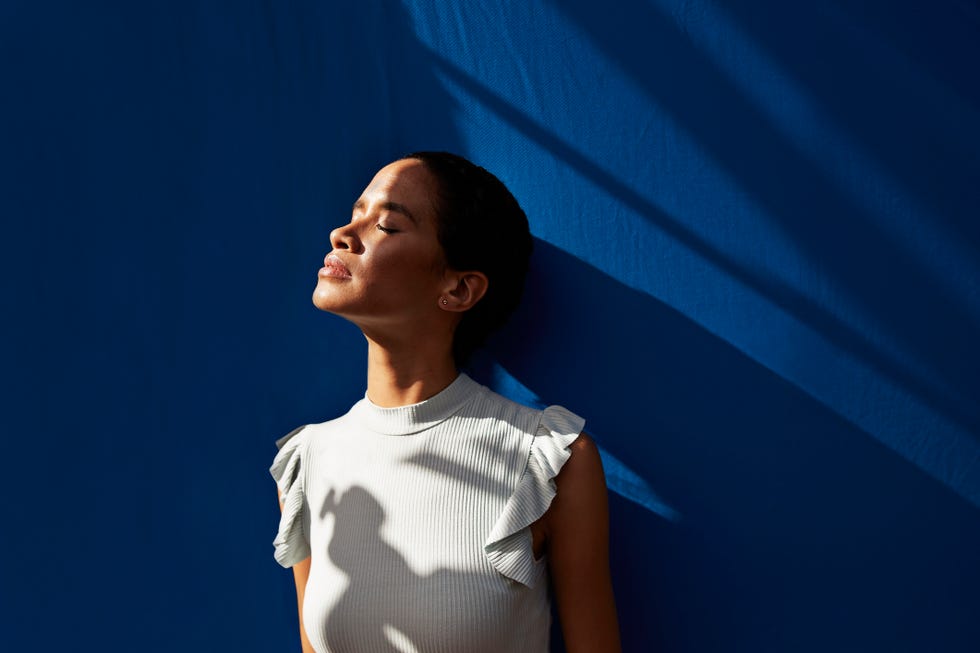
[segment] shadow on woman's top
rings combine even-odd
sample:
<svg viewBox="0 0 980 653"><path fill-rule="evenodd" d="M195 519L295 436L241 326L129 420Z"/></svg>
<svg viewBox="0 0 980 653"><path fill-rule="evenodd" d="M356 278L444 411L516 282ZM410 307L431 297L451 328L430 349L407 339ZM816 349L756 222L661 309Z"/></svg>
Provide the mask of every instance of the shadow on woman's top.
<svg viewBox="0 0 980 653"><path fill-rule="evenodd" d="M438 650L484 650L473 642L492 641L492 633L480 631L487 626L474 619L478 612L458 589L485 581L481 574L444 568L427 573L416 573L402 554L383 537L385 514L381 505L365 488L354 485L339 495L334 489L327 494L320 511L321 518L333 514L333 532L327 548L328 561L346 576L346 588L330 608L325 620L315 619L316 605L307 608L312 617L306 623L323 623L322 638L332 652L383 653L401 653L428 650L435 643L443 647ZM319 635L311 632L311 639ZM491 601L489 595L482 600Z"/></svg>

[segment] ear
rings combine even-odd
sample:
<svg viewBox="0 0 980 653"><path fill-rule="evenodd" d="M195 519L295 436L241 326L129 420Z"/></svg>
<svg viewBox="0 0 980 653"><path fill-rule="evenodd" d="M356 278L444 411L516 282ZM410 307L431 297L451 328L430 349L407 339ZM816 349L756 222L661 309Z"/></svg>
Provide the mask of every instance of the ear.
<svg viewBox="0 0 980 653"><path fill-rule="evenodd" d="M488 286L488 279L484 273L477 271L460 272L456 271L449 271L447 277L443 292L439 299L439 308L452 312L463 312L473 307L486 293Z"/></svg>

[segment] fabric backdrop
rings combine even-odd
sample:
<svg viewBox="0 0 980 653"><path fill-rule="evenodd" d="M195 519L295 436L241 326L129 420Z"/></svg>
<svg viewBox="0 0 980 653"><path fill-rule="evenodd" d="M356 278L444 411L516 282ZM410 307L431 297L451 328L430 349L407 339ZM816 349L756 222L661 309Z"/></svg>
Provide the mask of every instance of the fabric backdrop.
<svg viewBox="0 0 980 653"><path fill-rule="evenodd" d="M526 300L515 320L474 364L473 376L522 401L562 404L583 415L603 452L611 492L613 577L626 651L980 651L980 222L980 85L980 10L967 0L796 3L698 0L420 2L7 0L0 4L0 205L2 213L4 515L0 650L285 651L299 649L292 577L271 558L278 513L269 467L276 438L298 425L336 417L364 392L365 347L355 328L312 307L310 297L330 229L349 218L349 206L379 166L415 148L456 150L499 174L529 214L537 245Z"/></svg>

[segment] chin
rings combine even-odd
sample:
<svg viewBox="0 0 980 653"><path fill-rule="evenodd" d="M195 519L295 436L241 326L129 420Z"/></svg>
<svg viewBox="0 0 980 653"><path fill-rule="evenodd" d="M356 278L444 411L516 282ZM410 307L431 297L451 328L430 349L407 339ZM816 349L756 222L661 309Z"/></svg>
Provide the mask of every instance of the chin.
<svg viewBox="0 0 980 653"><path fill-rule="evenodd" d="M330 285L321 282L317 285L312 294L311 300L314 306L322 311L331 313L346 318L348 311L353 307L351 303L352 298Z"/></svg>
<svg viewBox="0 0 980 653"><path fill-rule="evenodd" d="M335 307L335 301L332 301L331 293L325 290L318 284L312 294L312 302L315 307L323 311L332 312Z"/></svg>

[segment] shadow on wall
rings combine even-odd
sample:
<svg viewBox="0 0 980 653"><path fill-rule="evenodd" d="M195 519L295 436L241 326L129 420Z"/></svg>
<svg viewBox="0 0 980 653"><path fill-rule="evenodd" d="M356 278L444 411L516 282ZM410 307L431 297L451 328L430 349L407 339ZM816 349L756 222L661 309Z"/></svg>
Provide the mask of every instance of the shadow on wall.
<svg viewBox="0 0 980 653"><path fill-rule="evenodd" d="M963 643L980 641L977 592L980 570L973 562L980 543L977 509L791 385L665 305L626 286L545 242L536 241L527 296L511 323L490 345L492 356L547 403L561 403L582 414L598 443L627 464L683 516L676 525L614 494L611 502L613 565L626 650L713 651L748 650L838 651L845 644L855 650L962 650Z"/></svg>
<svg viewBox="0 0 980 653"><path fill-rule="evenodd" d="M933 3L926 12L920 3L909 0L869 0L859 3L836 0L818 5L804 6L768 2L763 12L747 3L730 3L727 7L740 26L818 97L822 110L856 142L873 152L876 161L929 211L929 219L941 222L955 238L967 244L975 255L980 255L980 224L973 218L980 199L980 187L975 182L980 144L980 90L975 82L975 62L980 56L980 44L976 33L979 15L977 9L956 1ZM825 51L827 43L834 43L833 53L842 65L832 65L812 53ZM795 22L805 22L807 30L784 29Z"/></svg>
<svg viewBox="0 0 980 653"><path fill-rule="evenodd" d="M950 344L946 339L926 338L920 344L932 352L924 355L928 366L958 378L965 369L968 373L960 387L953 379L947 388L937 387L926 369L909 364L905 355L897 356L866 335L880 325L859 329L796 289L769 274L754 271L694 233L546 127L444 57L432 51L432 64L469 92L470 96L512 125L517 130L627 206L653 222L668 235L720 269L732 279L756 291L804 323L818 329L819 335L859 362L859 368L881 380L885 386L900 388L915 399L915 405L926 405L927 414L909 414L908 419L939 423L931 432L935 441L929 449L921 448L914 428L900 432L888 426L889 416L869 412L861 407L839 406L851 415L864 414L867 422L880 426L868 433L898 451L966 497L976 502L977 490L970 463L975 448L969 432L977 432L979 424L969 376L975 347L962 331ZM836 263L843 278L849 273L866 280L863 270L869 265L877 267L878 282L889 283L896 279L908 281L908 286L923 289L923 282L907 267L894 272L890 267L912 260L882 248L880 243L871 239L864 243L867 255L863 261L853 257ZM906 325L918 319L920 328L937 332L936 325L956 325L969 308L968 296L958 305L939 302L909 318L904 294L891 284L881 294L868 287L868 293L893 297L889 310L901 317L886 321L887 325ZM841 256L837 233L808 235L808 246L819 256ZM860 391L860 381L850 378L850 385L841 387L841 396L849 397L848 390ZM962 426L966 431L945 432L945 424ZM814 210L808 204L796 212L804 218ZM950 351L957 357L957 366L950 366ZM800 197L806 199L806 189L800 186ZM805 385L810 378L793 379ZM814 214L812 219L818 223L823 216ZM843 237L858 238L857 232ZM888 395L892 390L877 390Z"/></svg>
<svg viewBox="0 0 980 653"><path fill-rule="evenodd" d="M976 337L980 322L964 296L954 293L949 276L939 276L933 263L896 236L896 231L917 229L911 222L888 228L829 174L841 161L817 161L790 141L732 80L678 28L677 21L652 4L635 2L610 7L579 3L553 3L588 35L596 46L697 141L754 199L840 292L874 318L874 329L887 328L887 338L899 343L903 359L859 330L796 290L745 269L734 267L716 252L708 258L815 329L834 344L905 387L912 394L974 434L980 432L980 413L973 397L980 384ZM880 72L861 68L871 49L857 38L846 38L846 16L835 23L819 12L806 16L807 30L786 29L801 20L797 9L766 2L766 11L740 17L745 24L766 24L766 34L781 34L781 41L770 38L774 58L802 76L810 91L849 127L853 146L870 149L878 160L891 163L893 172L904 182L914 180L913 189L959 232L950 238L965 240L976 250L980 233L973 215L978 189L963 173L976 170L975 151L963 151L961 140L980 141L977 128L956 131L943 124L939 111L901 85L886 82ZM895 138L908 132L906 125L917 125L930 136L906 141ZM823 37L808 48L800 48L797 39ZM715 22L712 38L731 39ZM842 93L840 72L855 68L864 72L844 74L846 92ZM807 116L793 116L797 130L807 125ZM954 271L969 281L968 268ZM767 22L764 13L771 11L779 15ZM943 325L942 337L937 339L936 324ZM877 106L872 115L859 108ZM924 125L922 115L936 119Z"/></svg>

